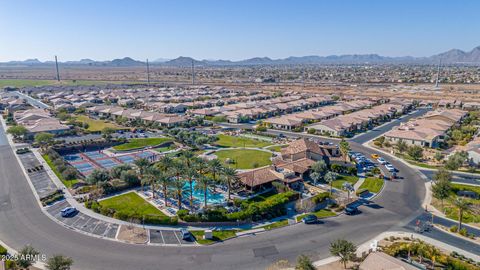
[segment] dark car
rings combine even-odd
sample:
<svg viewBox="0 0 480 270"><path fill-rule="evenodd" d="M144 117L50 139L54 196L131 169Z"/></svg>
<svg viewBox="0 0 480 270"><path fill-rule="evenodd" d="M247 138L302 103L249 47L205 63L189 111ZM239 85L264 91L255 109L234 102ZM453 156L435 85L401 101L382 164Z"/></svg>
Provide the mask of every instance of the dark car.
<svg viewBox="0 0 480 270"><path fill-rule="evenodd" d="M308 215L302 218L302 222L306 224L312 224L317 222L318 220L317 216L316 216L312 214L311 214L309 215Z"/></svg>
<svg viewBox="0 0 480 270"><path fill-rule="evenodd" d="M348 215L354 215L358 213L359 213L359 211L357 207L347 206L344 211L345 211L345 214Z"/></svg>

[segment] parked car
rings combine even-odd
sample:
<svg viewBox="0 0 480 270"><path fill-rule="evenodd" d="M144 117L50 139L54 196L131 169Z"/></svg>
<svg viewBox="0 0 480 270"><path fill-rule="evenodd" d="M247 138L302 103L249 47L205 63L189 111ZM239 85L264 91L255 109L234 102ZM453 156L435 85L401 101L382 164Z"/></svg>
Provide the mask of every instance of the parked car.
<svg viewBox="0 0 480 270"><path fill-rule="evenodd" d="M378 159L380 156L377 154L371 154L371 157L374 159Z"/></svg>
<svg viewBox="0 0 480 270"><path fill-rule="evenodd" d="M310 214L302 218L302 222L306 224L312 224L317 222L318 220L317 216L313 215L314 214Z"/></svg>
<svg viewBox="0 0 480 270"><path fill-rule="evenodd" d="M182 235L182 240L186 240L191 238L191 236L190 232L186 229L182 228L181 230L180 228L181 237Z"/></svg>
<svg viewBox="0 0 480 270"><path fill-rule="evenodd" d="M396 169L390 164L385 164L385 168L390 172L395 172Z"/></svg>
<svg viewBox="0 0 480 270"><path fill-rule="evenodd" d="M344 211L345 211L345 214L348 215L354 215L358 213L359 213L359 211L357 207L349 206L347 206Z"/></svg>
<svg viewBox="0 0 480 270"><path fill-rule="evenodd" d="M61 216L63 217L67 217L72 216L77 213L77 209L74 207L68 207L61 210Z"/></svg>
<svg viewBox="0 0 480 270"><path fill-rule="evenodd" d="M377 160L380 164L384 165L388 162L386 160L381 157L377 158Z"/></svg>

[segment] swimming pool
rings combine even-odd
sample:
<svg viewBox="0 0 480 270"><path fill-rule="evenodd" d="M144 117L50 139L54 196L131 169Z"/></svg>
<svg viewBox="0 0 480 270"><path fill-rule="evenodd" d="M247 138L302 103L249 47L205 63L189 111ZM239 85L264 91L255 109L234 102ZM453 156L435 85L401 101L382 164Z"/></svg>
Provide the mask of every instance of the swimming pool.
<svg viewBox="0 0 480 270"><path fill-rule="evenodd" d="M221 193L212 193L212 191L211 190L207 190L207 203L210 204L220 204L225 202L225 198L223 194ZM203 204L204 200L204 197L203 190L198 189L194 188L196 187L196 183L197 182L193 181L193 193L194 201L198 204ZM188 182L187 182L184 187L186 191L184 193L185 198L188 200L190 192L190 186Z"/></svg>

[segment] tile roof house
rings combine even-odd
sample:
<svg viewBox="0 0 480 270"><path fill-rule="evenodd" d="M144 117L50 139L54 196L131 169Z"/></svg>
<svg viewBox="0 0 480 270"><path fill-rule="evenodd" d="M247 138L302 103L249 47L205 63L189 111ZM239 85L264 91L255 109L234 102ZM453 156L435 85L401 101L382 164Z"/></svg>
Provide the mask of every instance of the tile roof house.
<svg viewBox="0 0 480 270"><path fill-rule="evenodd" d="M284 161L294 161L306 158L311 160L316 161L323 159L328 163L329 161L329 157L340 155L337 147L326 147L315 142L307 139L303 138L290 143L287 147L281 149L281 156Z"/></svg>
<svg viewBox="0 0 480 270"><path fill-rule="evenodd" d="M386 254L382 252L371 252L367 257L360 265L359 268L361 270L417 270L420 269L414 266Z"/></svg>

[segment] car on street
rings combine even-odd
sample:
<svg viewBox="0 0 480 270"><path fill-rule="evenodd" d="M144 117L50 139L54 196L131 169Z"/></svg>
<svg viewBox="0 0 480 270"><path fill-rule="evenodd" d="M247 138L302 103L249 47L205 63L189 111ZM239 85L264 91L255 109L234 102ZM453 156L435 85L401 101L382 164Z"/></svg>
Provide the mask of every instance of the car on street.
<svg viewBox="0 0 480 270"><path fill-rule="evenodd" d="M317 216L312 214L310 214L302 218L302 222L306 224L312 224L317 222L318 220Z"/></svg>
<svg viewBox="0 0 480 270"><path fill-rule="evenodd" d="M344 210L346 215L355 215L355 214L359 213L359 211L357 207L351 206L347 206Z"/></svg>
<svg viewBox="0 0 480 270"><path fill-rule="evenodd" d="M389 164L385 164L385 168L390 172L395 172L396 169L392 166L394 165Z"/></svg>
<svg viewBox="0 0 480 270"><path fill-rule="evenodd" d="M380 157L378 158L377 159L377 160L380 164L385 165L387 162L384 158Z"/></svg>
<svg viewBox="0 0 480 270"><path fill-rule="evenodd" d="M63 209L60 212L62 217L69 217L75 215L77 213L77 209L74 207L67 207Z"/></svg>
<svg viewBox="0 0 480 270"><path fill-rule="evenodd" d="M374 159L378 159L380 156L377 154L371 154L371 157Z"/></svg>

